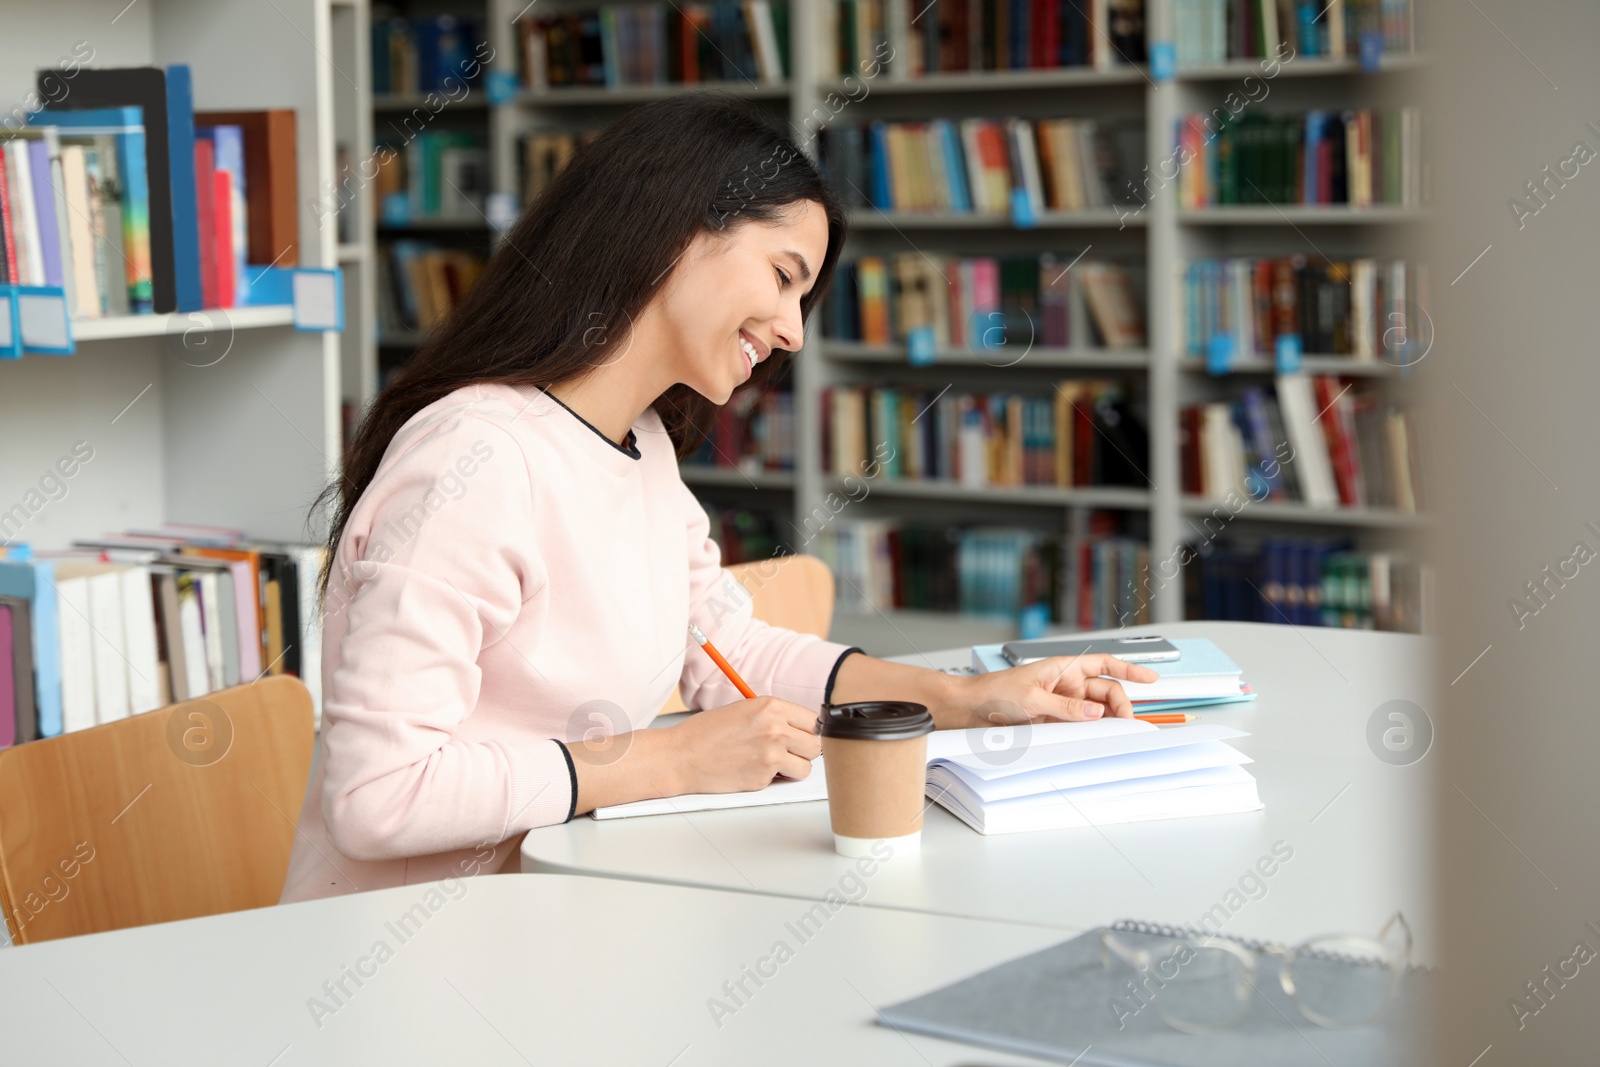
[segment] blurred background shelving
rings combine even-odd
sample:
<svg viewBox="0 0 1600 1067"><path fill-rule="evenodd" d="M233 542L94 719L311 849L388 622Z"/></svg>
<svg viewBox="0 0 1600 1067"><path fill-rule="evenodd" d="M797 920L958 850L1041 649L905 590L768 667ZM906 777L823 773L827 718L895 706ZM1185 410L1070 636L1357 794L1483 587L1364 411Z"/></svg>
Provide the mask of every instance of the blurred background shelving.
<svg viewBox="0 0 1600 1067"><path fill-rule="evenodd" d="M840 264L914 256L947 268L978 259L1056 263L1083 279L1096 263L1124 277L1141 337L1109 337L1104 307L1073 296L1071 337L1041 344L1036 323L1004 308L1004 342L994 347L841 337L836 303L856 281L841 269L829 305L815 312L777 403L744 405L684 470L730 560L775 550L822 553L839 574L838 637L890 654L978 622L999 637L1095 622L1170 621L1214 610L1198 588L1244 558L1261 578L1274 553L1290 552L1295 567L1407 559L1409 533L1423 524L1419 492L1402 509L1352 501L1312 504L1274 494L1229 512L1224 532L1211 517L1228 488L1186 480L1184 409L1239 405L1252 388L1271 392L1279 368L1272 351L1237 352L1225 363L1187 347L1185 271L1195 262L1255 258L1348 264L1358 259L1403 260L1427 208L1408 190L1405 203L1223 203L1198 206L1180 198L1180 180L1139 184L1177 150L1183 116L1216 111L1230 95L1250 91L1245 120L1280 127L1292 116L1393 111L1413 104L1424 59L1392 32L1376 64L1360 62L1353 36L1341 58L1328 58L1329 41L1298 41L1294 54L1269 66L1261 32L1239 36L1240 0L1216 0L1235 26L1225 41L1194 38L1182 6L1165 0L1109 5L1119 35L1093 43L1079 66L916 73L936 37L949 49L950 26L910 26L921 17L904 3L634 4L612 9L648 22L710 12L712 18L772 19L782 70L760 69L761 44L751 41L744 76L705 84L529 85L550 63L529 53L534 28L566 16L598 19L599 5L563 0L538 4L419 1L350 8L348 50L381 75L338 128L354 159L397 135L449 134L469 145L451 166L482 183L459 189L448 218L396 209L397 187L359 182L338 255L360 282L346 287L368 327L345 335L344 397L352 416L415 350L448 305L412 307L394 297L399 274L419 271L456 293L566 150L629 107L676 92L722 89L753 99L821 161L850 205L851 233ZM842 136L858 124L1021 119L1034 123L1091 120L1118 159L1107 173L1111 203L1063 211L1051 200L1030 211L884 210L859 186L842 185ZM1070 405L1057 418L1078 419L1097 456L1128 451L1128 438L1106 438L1108 424L1137 429L1138 454L1107 461L1128 484L1037 484L1039 469L1014 484L888 471L852 482L830 463L829 409L841 393L859 392L865 401L888 388L899 405L918 398L938 417L942 396L1013 394L1041 399L1088 389L1087 418ZM916 576L874 557L919 542L934 531L957 554L913 565L961 567L997 550L1016 568L1011 595L1052 603L987 607L982 620L950 610L949 589L939 610L908 606ZM1369 407L1401 409L1427 364L1381 346L1358 357L1305 347L1301 374L1333 377ZM459 50L486 56L481 73L443 104L396 75L411 73L404 42L420 33L423 44L457 32ZM848 40L896 45L885 68L842 78ZM1178 42L1175 70L1153 74L1146 42ZM1187 544L1198 556L1175 577L1151 578ZM1280 601L1264 594L1242 609L1284 622ZM1384 624L1355 612L1324 620L1343 625ZM1321 581L1299 574L1300 596ZM1415 315L1425 292L1397 309ZM638 65L622 82L647 80Z"/></svg>

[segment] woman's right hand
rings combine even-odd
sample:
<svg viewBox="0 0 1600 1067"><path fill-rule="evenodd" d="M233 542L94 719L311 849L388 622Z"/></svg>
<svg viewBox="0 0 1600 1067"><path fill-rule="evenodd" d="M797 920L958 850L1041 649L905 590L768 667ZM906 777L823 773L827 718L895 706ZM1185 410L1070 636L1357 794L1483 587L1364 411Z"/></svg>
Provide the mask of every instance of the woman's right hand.
<svg viewBox="0 0 1600 1067"><path fill-rule="evenodd" d="M667 734L683 793L718 793L757 790L767 786L779 773L791 779L804 779L811 771L811 760L821 753L820 737L816 733L817 712L786 701L764 696L694 713L683 721L660 732Z"/></svg>

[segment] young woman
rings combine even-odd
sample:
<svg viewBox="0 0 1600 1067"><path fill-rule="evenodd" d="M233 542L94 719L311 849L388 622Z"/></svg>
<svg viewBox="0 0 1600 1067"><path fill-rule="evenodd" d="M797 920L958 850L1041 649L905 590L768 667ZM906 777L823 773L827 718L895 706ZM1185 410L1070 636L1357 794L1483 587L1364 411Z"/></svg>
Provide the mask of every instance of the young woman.
<svg viewBox="0 0 1600 1067"><path fill-rule="evenodd" d="M687 94L633 110L580 150L510 231L466 299L370 407L356 435L337 496L324 574L324 705L318 769L301 812L284 902L516 867L521 835L601 806L660 796L764 788L776 774L804 778L820 748L813 726L820 703L894 697L926 703L941 727L1132 714L1117 678L1154 679L1146 669L1101 657L1053 660L968 679L879 660L842 645L753 621L748 597L721 565L706 513L681 480L676 461L699 444L716 408L741 386L758 387L803 343L806 314L824 295L846 234L842 209L802 152L749 105L722 94ZM761 696L745 701L685 633L696 622ZM667 729L646 729L675 686L698 713Z"/></svg>

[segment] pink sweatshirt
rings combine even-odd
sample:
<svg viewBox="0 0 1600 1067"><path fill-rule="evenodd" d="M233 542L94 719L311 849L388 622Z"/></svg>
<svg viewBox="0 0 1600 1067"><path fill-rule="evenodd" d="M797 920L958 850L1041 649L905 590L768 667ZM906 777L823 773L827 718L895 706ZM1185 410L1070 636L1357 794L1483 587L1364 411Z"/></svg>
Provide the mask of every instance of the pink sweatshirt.
<svg viewBox="0 0 1600 1067"><path fill-rule="evenodd" d="M715 707L741 699L737 691L685 634L688 621L697 622L755 690L816 709L825 698L846 646L754 621L747 592L723 569L705 512L680 478L672 446L658 415L647 410L621 447L542 389L494 384L466 386L419 411L397 432L340 538L327 596L323 648L324 705L318 766L303 806L281 903L517 867L517 847L527 829L569 820L576 802L576 777L564 742L647 727L676 684L689 707Z"/></svg>

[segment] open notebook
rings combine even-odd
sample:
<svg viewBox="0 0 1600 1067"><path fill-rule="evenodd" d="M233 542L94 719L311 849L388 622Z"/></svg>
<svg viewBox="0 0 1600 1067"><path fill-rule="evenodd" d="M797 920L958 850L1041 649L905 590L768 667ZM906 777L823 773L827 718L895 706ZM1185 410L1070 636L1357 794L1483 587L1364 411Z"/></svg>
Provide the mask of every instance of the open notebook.
<svg viewBox="0 0 1600 1067"><path fill-rule="evenodd" d="M928 795L981 833L1003 833L1254 810L1261 807L1253 777L1242 768L1250 759L1225 742L1247 734L1215 723L1162 728L1132 719L1104 719L1096 721L936 731L928 736ZM805 780L780 780L762 790L742 793L686 795L595 809L597 819L758 806L826 799L826 781L821 757Z"/></svg>

